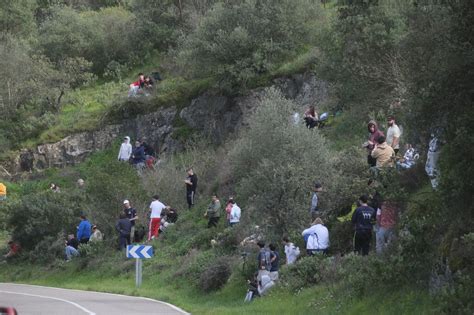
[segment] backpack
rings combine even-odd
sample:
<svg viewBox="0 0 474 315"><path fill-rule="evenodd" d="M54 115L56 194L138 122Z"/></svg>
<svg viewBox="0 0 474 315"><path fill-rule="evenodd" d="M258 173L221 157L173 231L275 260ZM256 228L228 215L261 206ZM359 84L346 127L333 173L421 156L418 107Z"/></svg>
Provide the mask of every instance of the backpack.
<svg viewBox="0 0 474 315"><path fill-rule="evenodd" d="M265 270L270 271L271 269L271 254L269 250L265 250L263 253L263 257L259 258L261 259L261 263L263 262L264 267L265 265Z"/></svg>

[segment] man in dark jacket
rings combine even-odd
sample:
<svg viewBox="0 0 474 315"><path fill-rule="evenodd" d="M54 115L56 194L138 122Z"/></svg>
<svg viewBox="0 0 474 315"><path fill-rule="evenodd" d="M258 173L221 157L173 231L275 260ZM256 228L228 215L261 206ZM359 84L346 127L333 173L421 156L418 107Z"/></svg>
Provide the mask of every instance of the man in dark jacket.
<svg viewBox="0 0 474 315"><path fill-rule="evenodd" d="M116 229L119 234L119 249L124 249L128 245L130 245L130 239L131 227L132 227L131 223L129 219L126 215L126 214L121 212L120 217L115 226Z"/></svg>
<svg viewBox="0 0 474 315"><path fill-rule="evenodd" d="M187 175L188 175L185 181L184 181L186 185L186 193L188 206L189 210L194 204L194 200L196 192L198 180L197 176L194 173L192 168L187 169Z"/></svg>
<svg viewBox="0 0 474 315"><path fill-rule="evenodd" d="M361 205L357 208L353 214L352 218L352 222L355 228L354 245L354 252L364 255L368 255L371 240L372 236L372 229L375 222L376 217L376 213L374 209L368 206L368 195L362 195L359 199Z"/></svg>
<svg viewBox="0 0 474 315"><path fill-rule="evenodd" d="M141 144L140 141L136 141L135 144L135 146L132 152L132 163L135 167L140 169L145 167L145 161L146 160L144 148Z"/></svg>

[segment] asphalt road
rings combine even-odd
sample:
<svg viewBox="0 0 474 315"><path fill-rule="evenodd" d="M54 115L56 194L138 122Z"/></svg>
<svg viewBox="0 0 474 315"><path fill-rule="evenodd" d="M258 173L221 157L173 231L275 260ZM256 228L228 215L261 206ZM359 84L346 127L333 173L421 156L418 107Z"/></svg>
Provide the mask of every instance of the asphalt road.
<svg viewBox="0 0 474 315"><path fill-rule="evenodd" d="M40 286L4 283L0 283L0 306L4 306L15 307L20 315L35 314L43 314L90 315L125 314L129 315L140 314L157 314L176 315L189 314L184 311L168 303L146 298L88 291L72 290Z"/></svg>

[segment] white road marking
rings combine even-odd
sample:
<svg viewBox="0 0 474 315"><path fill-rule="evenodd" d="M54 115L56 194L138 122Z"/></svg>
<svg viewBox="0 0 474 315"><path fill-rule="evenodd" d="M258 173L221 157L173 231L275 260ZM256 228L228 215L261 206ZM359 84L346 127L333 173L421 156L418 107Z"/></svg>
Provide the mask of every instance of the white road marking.
<svg viewBox="0 0 474 315"><path fill-rule="evenodd" d="M42 298L55 300L67 303L72 305L80 309L86 313L90 315L96 315L95 313L76 303L71 301L59 298L52 297L39 295L26 293L14 292L10 291L6 291L0 290L1 293L13 294L27 296Z"/></svg>
<svg viewBox="0 0 474 315"><path fill-rule="evenodd" d="M169 303L157 300L151 298L135 296L124 295L120 294L104 292L94 291L85 290L69 289L62 288L52 287L37 285L33 285L17 283L4 283L0 282L0 284L4 284L20 286L27 286L44 288L51 289L67 291L74 291L86 293L96 293L115 296L130 298L135 299L141 299L146 300L157 303L166 305L181 313L185 315L189 315L191 314L187 312L176 306ZM92 314L89 315L93 315L93 312Z"/></svg>

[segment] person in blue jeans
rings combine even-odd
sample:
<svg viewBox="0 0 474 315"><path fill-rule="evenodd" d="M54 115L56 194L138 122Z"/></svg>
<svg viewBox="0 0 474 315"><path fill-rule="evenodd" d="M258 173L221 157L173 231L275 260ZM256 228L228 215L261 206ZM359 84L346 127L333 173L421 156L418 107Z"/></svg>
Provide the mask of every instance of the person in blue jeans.
<svg viewBox="0 0 474 315"><path fill-rule="evenodd" d="M75 238L73 234L70 234L65 244L66 244L65 251L66 261L68 261L72 259L74 257L79 256L78 247L79 247L79 243L77 239Z"/></svg>

